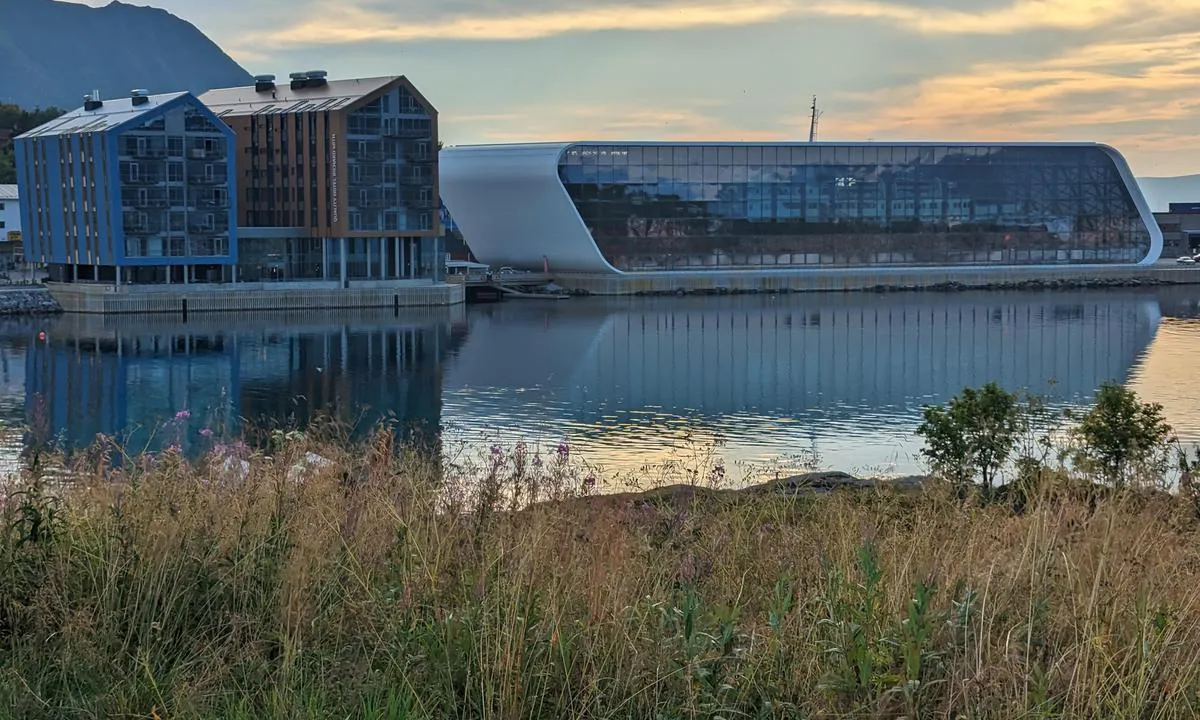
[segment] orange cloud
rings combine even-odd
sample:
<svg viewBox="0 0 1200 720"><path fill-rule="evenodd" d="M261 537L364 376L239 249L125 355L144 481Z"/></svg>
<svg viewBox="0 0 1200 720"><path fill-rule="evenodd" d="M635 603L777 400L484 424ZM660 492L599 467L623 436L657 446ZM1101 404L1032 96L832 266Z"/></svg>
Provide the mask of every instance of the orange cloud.
<svg viewBox="0 0 1200 720"><path fill-rule="evenodd" d="M732 129L719 118L696 110L648 110L643 107L590 107L548 108L543 106L533 109L518 122L499 123L489 128L480 129L476 123L465 123L449 116L443 122L446 137L469 136L469 142L524 142L653 139L669 141L777 141L783 139L779 132Z"/></svg>
<svg viewBox="0 0 1200 720"><path fill-rule="evenodd" d="M631 31L683 30L711 26L755 25L792 17L823 17L868 20L895 24L920 33L953 35L972 34L999 35L1037 29L1083 30L1138 20L1150 14L1183 16L1200 9L1200 0L1016 0L1003 7L976 11L921 7L879 0L761 0L731 0L722 4L704 0L667 1L657 4L633 3L496 15L479 13L454 15L443 18L399 21L391 14L346 6L334 14L296 24L266 36L266 43L276 46L342 44L374 41L405 42L444 40L525 40L571 33L620 30ZM254 42L262 42L262 35L256 35Z"/></svg>
<svg viewBox="0 0 1200 720"><path fill-rule="evenodd" d="M869 103L870 108L837 122L838 135L905 138L960 137L964 139L1031 138L1055 139L1076 136L1084 129L1094 136L1096 127L1182 120L1196 115L1200 96L1200 33L1189 33L1144 42L1122 41L1085 46L1044 61L1020 63L982 63L961 72L931 77L907 87L869 96L846 93L843 97Z"/></svg>

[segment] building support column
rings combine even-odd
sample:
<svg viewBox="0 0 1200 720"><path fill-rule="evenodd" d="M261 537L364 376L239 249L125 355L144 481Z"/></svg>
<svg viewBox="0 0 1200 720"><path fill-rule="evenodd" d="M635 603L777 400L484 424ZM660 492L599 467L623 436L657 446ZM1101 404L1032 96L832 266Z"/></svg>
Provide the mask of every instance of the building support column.
<svg viewBox="0 0 1200 720"><path fill-rule="evenodd" d="M78 275L78 264L72 264L72 274L73 282L77 283L79 278Z"/></svg>
<svg viewBox="0 0 1200 720"><path fill-rule="evenodd" d="M419 271L417 265L417 244L415 239L409 238L407 241L409 248L409 278L417 278Z"/></svg>
<svg viewBox="0 0 1200 720"><path fill-rule="evenodd" d="M393 254L394 276L397 280L401 278L401 242L399 237L395 237L393 240Z"/></svg>
<svg viewBox="0 0 1200 720"><path fill-rule="evenodd" d="M344 236L339 239L340 243L340 283L343 288L347 287L347 240Z"/></svg>
<svg viewBox="0 0 1200 720"><path fill-rule="evenodd" d="M119 266L115 266L115 282L116 286L120 287L122 283L122 268Z"/></svg>
<svg viewBox="0 0 1200 720"><path fill-rule="evenodd" d="M230 266L232 271L231 278L232 284L238 284L237 271L237 266L238 265L234 264Z"/></svg>
<svg viewBox="0 0 1200 720"><path fill-rule="evenodd" d="M183 265L182 267L184 284L186 285L190 284L190 274L191 266Z"/></svg>

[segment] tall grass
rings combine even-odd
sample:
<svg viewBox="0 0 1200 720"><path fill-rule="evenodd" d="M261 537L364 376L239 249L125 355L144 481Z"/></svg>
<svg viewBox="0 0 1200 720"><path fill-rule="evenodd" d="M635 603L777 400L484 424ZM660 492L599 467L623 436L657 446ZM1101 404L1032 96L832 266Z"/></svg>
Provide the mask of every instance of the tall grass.
<svg viewBox="0 0 1200 720"><path fill-rule="evenodd" d="M386 431L359 445L285 436L269 454L227 449L190 464L173 452L93 473L62 489L27 476L5 499L0 556L0 716L18 718L430 718L1193 717L1200 708L1200 538L1194 508L1166 495L1099 496L1059 491L1023 509L965 503L936 488L914 495L875 493L792 498L677 488L644 495L590 496L590 479L564 449L518 463L510 450L466 470L403 450Z"/></svg>

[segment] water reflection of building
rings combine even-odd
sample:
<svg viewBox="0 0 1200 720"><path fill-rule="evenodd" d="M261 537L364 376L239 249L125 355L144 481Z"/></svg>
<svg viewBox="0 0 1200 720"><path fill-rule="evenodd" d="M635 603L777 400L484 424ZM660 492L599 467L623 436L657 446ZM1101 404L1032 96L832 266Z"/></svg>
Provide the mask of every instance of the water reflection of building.
<svg viewBox="0 0 1200 720"><path fill-rule="evenodd" d="M391 312L321 317L209 317L185 324L166 319L72 316L50 321L36 336L26 360L27 413L32 427L42 426L72 447L88 443L99 433L123 436L133 447L156 446L177 439L196 444L201 428L236 430L243 422L304 425L319 414L356 427L361 432L381 419L393 417L406 428L436 432L441 416L441 361L450 342L450 327L462 310L445 307L395 315ZM173 421L181 410L188 410L186 422Z"/></svg>
<svg viewBox="0 0 1200 720"><path fill-rule="evenodd" d="M571 303L571 308L498 307L473 318L470 336L447 370L446 391L457 412L474 413L495 423L526 424L528 418L558 418L580 432L602 434L641 424L639 418L681 417L719 429L720 420L735 415L762 417L764 422L853 423L869 415L877 427L911 423L920 405L945 401L962 389L995 380L1012 389L1027 388L1064 404L1086 400L1104 380L1123 380L1154 337L1160 316L1154 294L1109 293L1069 294L927 294L638 300L634 302Z"/></svg>

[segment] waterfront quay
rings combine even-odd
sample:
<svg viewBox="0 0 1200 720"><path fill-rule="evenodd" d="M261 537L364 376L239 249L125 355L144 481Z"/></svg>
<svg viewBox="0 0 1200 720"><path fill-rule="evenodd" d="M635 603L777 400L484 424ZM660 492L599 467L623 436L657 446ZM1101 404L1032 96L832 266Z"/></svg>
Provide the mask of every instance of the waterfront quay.
<svg viewBox="0 0 1200 720"><path fill-rule="evenodd" d="M1195 266L1158 263L1145 266L976 267L897 268L893 267L717 271L674 271L615 274L556 274L553 281L570 293L578 295L628 295L821 292L929 291L963 289L1039 289L1200 284L1200 268Z"/></svg>
<svg viewBox="0 0 1200 720"><path fill-rule="evenodd" d="M427 281L414 281L410 283L358 281L345 288L339 282L314 282L263 283L120 286L78 283L46 283L51 295L64 312L92 314L139 313L185 313L346 309L351 308L395 308L421 306L444 306L462 304L465 296L463 286Z"/></svg>

